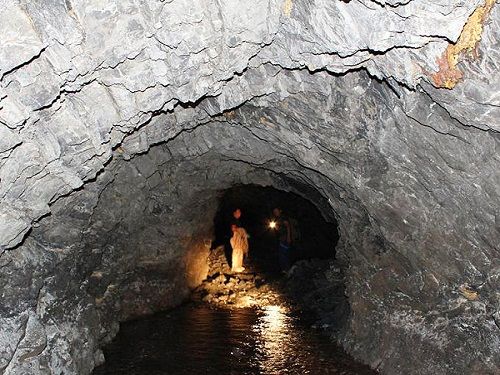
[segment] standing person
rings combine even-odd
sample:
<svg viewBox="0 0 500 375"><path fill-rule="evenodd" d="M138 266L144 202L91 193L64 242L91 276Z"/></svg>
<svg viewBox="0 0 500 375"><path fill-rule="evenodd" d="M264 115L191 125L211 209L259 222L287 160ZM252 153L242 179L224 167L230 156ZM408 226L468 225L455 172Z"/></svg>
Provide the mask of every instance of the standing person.
<svg viewBox="0 0 500 375"><path fill-rule="evenodd" d="M236 208L232 213L232 215L231 224L235 224L239 227L242 227L241 221L241 217L242 213L240 208Z"/></svg>
<svg viewBox="0 0 500 375"><path fill-rule="evenodd" d="M242 216L242 212L240 208L235 208L235 209L232 213L232 215L231 224L235 224L237 227L242 228L244 229L242 225L242 221L241 216ZM247 246L243 256L245 260L248 256L249 246ZM246 232L247 236L247 238L249 237L248 232Z"/></svg>
<svg viewBox="0 0 500 375"><path fill-rule="evenodd" d="M289 220L282 214L282 210L277 207L273 209L274 222L276 226L278 238L278 251L280 270L286 272L290 268L291 264L290 257L291 259L291 253L292 239L291 228Z"/></svg>
<svg viewBox="0 0 500 375"><path fill-rule="evenodd" d="M241 272L245 269L243 266L243 260L244 254L248 252L248 242L247 233L243 227L239 227L235 224L231 224L231 230L233 234L230 240L230 242L232 249L232 272Z"/></svg>
<svg viewBox="0 0 500 375"><path fill-rule="evenodd" d="M232 252L231 239L233 235L233 232L231 228L234 223L238 227L242 227L241 222L241 208L236 207L231 211L231 215L226 214L224 224L226 229L224 235L224 250L225 256L229 264L232 258Z"/></svg>

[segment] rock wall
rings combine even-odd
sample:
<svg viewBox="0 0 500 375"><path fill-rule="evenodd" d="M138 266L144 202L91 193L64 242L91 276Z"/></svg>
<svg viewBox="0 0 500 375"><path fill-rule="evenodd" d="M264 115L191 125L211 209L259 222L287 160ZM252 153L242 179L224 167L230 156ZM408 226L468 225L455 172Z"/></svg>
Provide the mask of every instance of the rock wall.
<svg viewBox="0 0 500 375"><path fill-rule="evenodd" d="M341 240L337 253L343 265L351 315L339 338L349 352L385 373L453 374L458 373L485 374L499 371L499 220L500 216L499 121L499 8L491 1L452 2L408 1L256 1L96 1L91 3L2 0L0 8L0 122L0 370L7 374L87 373L103 359L98 347L115 335L118 320L177 304L206 273L207 247L219 192L233 184L250 182L296 192L312 199L324 213L338 218Z"/></svg>

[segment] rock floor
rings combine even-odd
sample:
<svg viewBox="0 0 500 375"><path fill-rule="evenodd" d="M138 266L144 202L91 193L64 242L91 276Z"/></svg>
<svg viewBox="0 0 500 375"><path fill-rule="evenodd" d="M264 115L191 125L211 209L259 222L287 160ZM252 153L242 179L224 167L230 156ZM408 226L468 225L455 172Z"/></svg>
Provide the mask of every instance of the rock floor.
<svg viewBox="0 0 500 375"><path fill-rule="evenodd" d="M280 283L274 276L269 278L256 271L254 263L247 260L244 265L246 269L242 272L236 273L232 272L226 258L223 246L213 249L209 257L209 273L206 279L194 292L192 297L194 301L202 301L220 307L227 308L260 307L284 303L283 298L277 290Z"/></svg>
<svg viewBox="0 0 500 375"><path fill-rule="evenodd" d="M242 273L233 273L226 259L223 246L213 249L209 257L209 272L207 278L192 294L192 300L196 302L207 303L219 308L235 309L247 307L264 308L271 305L287 306L291 311L300 311L307 314L313 328L335 330L341 327L343 321L348 314L348 306L344 291L344 279L339 268L331 266L329 261L316 259L296 262L286 274L275 271L266 271L269 267L269 261L256 258L247 259L244 263L245 269Z"/></svg>

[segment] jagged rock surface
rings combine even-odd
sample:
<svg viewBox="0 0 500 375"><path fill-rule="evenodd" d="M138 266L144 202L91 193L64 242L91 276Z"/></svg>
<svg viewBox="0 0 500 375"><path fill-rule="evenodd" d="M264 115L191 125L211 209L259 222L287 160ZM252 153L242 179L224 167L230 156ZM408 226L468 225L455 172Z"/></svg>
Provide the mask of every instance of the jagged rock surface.
<svg viewBox="0 0 500 375"><path fill-rule="evenodd" d="M244 263L245 269L243 272L232 272L227 262L224 247L223 245L211 251L208 261L209 268L206 279L193 291L192 299L197 302L202 301L218 307L225 308L263 307L271 305L278 305L283 304L283 297L279 292L276 287L266 280L264 276L256 272L252 264L247 259Z"/></svg>
<svg viewBox="0 0 500 375"><path fill-rule="evenodd" d="M116 333L118 320L177 304L205 275L212 219L220 191L238 182L270 185L311 197L325 214L338 217L341 239L337 252L344 271L351 313L338 338L351 353L385 373L495 373L499 368L500 187L499 129L499 6L495 5L482 25L476 58L461 61L462 80L451 90L439 88L432 78L449 43L457 41L469 16L481 5L481 1L283 1L194 1L51 2L2 0L0 8L0 122L0 370L7 374L88 373L103 360L99 347ZM309 196L314 189L323 200Z"/></svg>

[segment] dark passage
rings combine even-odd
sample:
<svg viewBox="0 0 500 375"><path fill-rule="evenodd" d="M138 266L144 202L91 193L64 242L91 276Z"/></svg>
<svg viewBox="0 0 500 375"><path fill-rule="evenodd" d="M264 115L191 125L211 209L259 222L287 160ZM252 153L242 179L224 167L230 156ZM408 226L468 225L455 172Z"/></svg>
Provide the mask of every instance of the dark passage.
<svg viewBox="0 0 500 375"><path fill-rule="evenodd" d="M105 349L106 364L95 370L94 374L358 374L373 374L368 367L357 363L321 332L321 328L340 329L349 312L341 270L331 266L338 237L335 220L327 221L313 204L297 195L251 185L234 187L222 194L219 211L214 221L216 234L209 259L209 273L207 279L193 294L193 302L171 311L122 324L118 337ZM292 267L285 273L278 267L276 234L268 226L273 207L280 207L289 220L294 220L300 235L293 244ZM250 233L250 256L244 261L245 271L232 273L230 266L229 227L233 219L232 212L237 208L241 209L242 215L238 222Z"/></svg>
<svg viewBox="0 0 500 375"><path fill-rule="evenodd" d="M219 209L214 220L215 232L214 248L220 245L224 245L229 249L229 238L231 234L229 226L232 220L232 213L238 207L242 213L240 221L250 235L250 241L251 255L254 261L260 261L260 271L277 271L278 263L276 251L276 233L268 227L272 214L273 209L277 207L281 208L285 217L293 221L296 228L298 237L294 242L290 252L290 259L292 264L300 260L316 258L321 259L333 258L335 254L335 247L338 241L337 221L332 216L327 222L315 205L308 200L296 194L279 190L272 187L262 187L254 185L238 185L224 192L220 200ZM226 252L229 261L230 250Z"/></svg>

